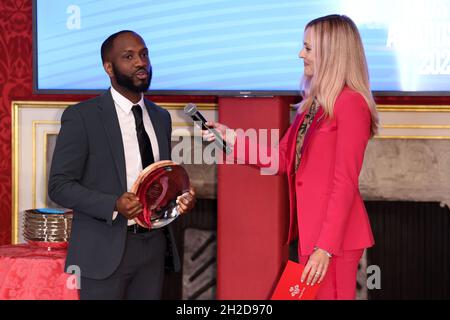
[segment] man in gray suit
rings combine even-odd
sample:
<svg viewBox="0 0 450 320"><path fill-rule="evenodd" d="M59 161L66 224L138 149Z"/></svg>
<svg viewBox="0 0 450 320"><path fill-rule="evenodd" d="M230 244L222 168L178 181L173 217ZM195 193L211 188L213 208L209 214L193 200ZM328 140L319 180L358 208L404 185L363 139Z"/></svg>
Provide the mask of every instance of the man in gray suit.
<svg viewBox="0 0 450 320"><path fill-rule="evenodd" d="M143 207L136 195L128 192L141 171L152 162L170 159L171 147L171 116L166 110L145 99L143 94L150 86L152 70L145 41L133 31L124 30L108 37L101 46L101 55L104 68L111 81L111 88L100 96L67 108L61 117L61 128L53 156L48 188L50 198L60 205L74 210L71 235L66 262L66 269L70 266L79 266L81 273L80 299L161 299L164 269L180 270L180 262L170 225L159 229L148 230L137 225L133 219L142 212ZM192 209L195 203L195 193L192 189L177 198L180 213L185 213Z"/></svg>

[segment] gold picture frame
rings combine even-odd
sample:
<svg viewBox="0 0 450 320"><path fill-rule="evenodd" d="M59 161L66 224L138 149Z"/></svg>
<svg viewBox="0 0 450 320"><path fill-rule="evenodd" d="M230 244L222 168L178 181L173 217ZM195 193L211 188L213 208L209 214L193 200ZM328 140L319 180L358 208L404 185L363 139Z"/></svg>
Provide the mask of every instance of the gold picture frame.
<svg viewBox="0 0 450 320"><path fill-rule="evenodd" d="M22 236L22 223L24 210L39 207L44 207L46 196L46 189L44 172L49 170L43 166L47 163L44 158L47 151L47 143L50 134L58 134L60 125L60 118L65 108L75 102L51 102L29 101L12 101L12 108L12 205L12 219L11 242L14 244L25 242Z"/></svg>

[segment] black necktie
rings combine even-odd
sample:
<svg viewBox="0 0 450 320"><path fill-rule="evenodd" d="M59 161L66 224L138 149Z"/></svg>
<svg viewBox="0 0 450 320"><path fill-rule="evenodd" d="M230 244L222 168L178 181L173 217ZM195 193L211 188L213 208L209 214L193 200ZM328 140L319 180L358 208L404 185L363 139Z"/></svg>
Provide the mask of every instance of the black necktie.
<svg viewBox="0 0 450 320"><path fill-rule="evenodd" d="M137 139L138 139L139 147L141 158L143 169L144 169L150 164L154 163L154 158L151 143L149 138L145 130L143 122L143 114L140 105L133 105L132 110L135 119Z"/></svg>

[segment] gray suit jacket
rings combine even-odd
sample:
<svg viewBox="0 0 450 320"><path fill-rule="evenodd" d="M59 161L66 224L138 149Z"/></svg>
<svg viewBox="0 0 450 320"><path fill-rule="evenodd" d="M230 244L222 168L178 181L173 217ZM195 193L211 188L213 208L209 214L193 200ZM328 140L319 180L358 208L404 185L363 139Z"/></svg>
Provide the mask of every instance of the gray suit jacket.
<svg viewBox="0 0 450 320"><path fill-rule="evenodd" d="M80 267L82 276L94 279L103 279L109 277L118 267L124 253L127 229L127 219L119 214L113 222L112 218L116 200L127 190L125 158L120 128L110 89L102 95L67 108L61 117L61 129L58 136L51 166L48 188L50 199L64 207L74 210L71 235L66 262L66 268L72 264ZM149 101L144 100L159 142L160 160L170 160L171 152L171 118L169 112ZM166 256L166 267L176 271L180 270L180 261L170 225L164 228L167 239L168 248Z"/></svg>

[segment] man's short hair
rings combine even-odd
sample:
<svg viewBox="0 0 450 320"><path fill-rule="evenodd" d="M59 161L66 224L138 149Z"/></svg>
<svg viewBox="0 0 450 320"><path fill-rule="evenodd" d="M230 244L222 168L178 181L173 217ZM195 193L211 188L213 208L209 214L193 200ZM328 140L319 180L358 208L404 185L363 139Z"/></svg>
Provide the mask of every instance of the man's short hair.
<svg viewBox="0 0 450 320"><path fill-rule="evenodd" d="M132 33L137 34L133 31L129 30L122 30L111 35L102 43L101 48L101 55L102 63L104 63L107 59L108 54L111 50L113 48L114 40L119 36L122 34L127 33Z"/></svg>

